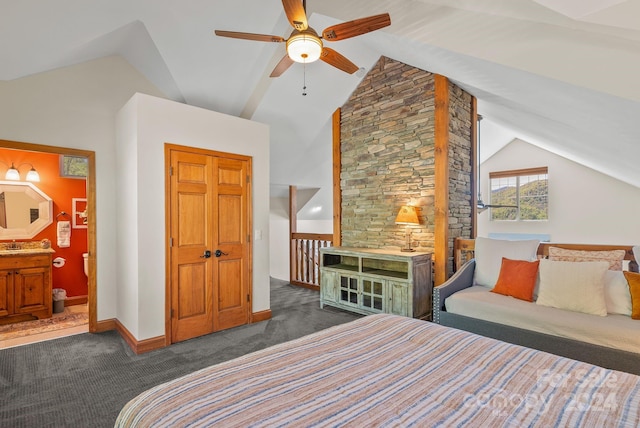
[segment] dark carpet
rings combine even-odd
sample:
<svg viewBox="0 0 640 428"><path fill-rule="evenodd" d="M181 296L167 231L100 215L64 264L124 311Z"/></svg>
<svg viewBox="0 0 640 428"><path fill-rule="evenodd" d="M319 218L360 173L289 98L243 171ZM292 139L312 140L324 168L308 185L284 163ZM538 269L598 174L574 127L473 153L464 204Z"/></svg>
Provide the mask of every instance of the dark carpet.
<svg viewBox="0 0 640 428"><path fill-rule="evenodd" d="M125 403L148 388L202 368L279 343L355 319L360 316L326 307L320 310L318 292L293 286L283 281L271 280L271 298L272 320L243 326L178 343L165 348L140 355L135 355L117 333L83 334L4 350L0 350L0 427L112 427L119 412Z"/></svg>

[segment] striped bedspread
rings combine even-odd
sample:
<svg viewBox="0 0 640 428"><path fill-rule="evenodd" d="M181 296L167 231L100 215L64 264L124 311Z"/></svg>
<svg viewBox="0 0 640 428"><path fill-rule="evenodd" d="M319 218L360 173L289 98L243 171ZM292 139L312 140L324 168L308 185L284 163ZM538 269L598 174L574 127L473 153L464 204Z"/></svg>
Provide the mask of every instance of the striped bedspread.
<svg viewBox="0 0 640 428"><path fill-rule="evenodd" d="M640 377L601 368L423 321L390 315L372 315L363 318L207 368L150 389L132 400L123 408L116 422L117 427L203 426L238 427L307 426L414 426L569 427L640 426Z"/></svg>

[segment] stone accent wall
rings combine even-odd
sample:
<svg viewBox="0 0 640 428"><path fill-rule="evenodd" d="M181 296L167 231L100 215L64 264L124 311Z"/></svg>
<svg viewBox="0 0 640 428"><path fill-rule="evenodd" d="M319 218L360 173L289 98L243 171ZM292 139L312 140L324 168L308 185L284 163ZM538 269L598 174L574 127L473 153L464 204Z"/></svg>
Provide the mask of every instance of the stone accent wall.
<svg viewBox="0 0 640 428"><path fill-rule="evenodd" d="M394 221L400 207L407 204L419 207L421 225L412 227L412 246L419 251L433 252L434 240L433 202L436 184L434 177L434 115L435 111L434 88L434 74L382 56L341 109L341 171L342 215L341 222L343 246L398 249L404 245L406 226L396 225ZM471 142L471 96L451 83L450 115L450 157L452 161L450 168L450 237L470 235L471 226Z"/></svg>

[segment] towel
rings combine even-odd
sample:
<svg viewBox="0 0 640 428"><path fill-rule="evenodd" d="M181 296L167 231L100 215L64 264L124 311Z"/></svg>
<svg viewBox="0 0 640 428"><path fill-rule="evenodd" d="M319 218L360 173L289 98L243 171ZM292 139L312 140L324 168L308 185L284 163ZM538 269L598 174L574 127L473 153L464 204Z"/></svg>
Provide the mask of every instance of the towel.
<svg viewBox="0 0 640 428"><path fill-rule="evenodd" d="M57 243L58 247L70 247L71 227L70 221L58 221L57 224Z"/></svg>

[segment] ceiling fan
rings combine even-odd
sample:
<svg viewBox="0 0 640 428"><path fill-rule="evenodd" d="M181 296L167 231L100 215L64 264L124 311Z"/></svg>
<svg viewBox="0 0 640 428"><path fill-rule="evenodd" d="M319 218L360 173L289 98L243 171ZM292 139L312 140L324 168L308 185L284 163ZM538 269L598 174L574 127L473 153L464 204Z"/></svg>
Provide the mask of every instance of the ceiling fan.
<svg viewBox="0 0 640 428"><path fill-rule="evenodd" d="M219 30L214 30L217 36L258 41L280 43L286 42L287 53L276 66L269 77L278 77L290 67L294 62L305 63L310 63L319 59L351 75L359 69L354 63L336 51L323 45L323 41L338 41L365 34L390 25L390 15L386 13L354 20L328 27L323 31L321 36L312 28L308 26L306 11L306 0L281 0L288 20L294 29L288 39L279 36Z"/></svg>
<svg viewBox="0 0 640 428"><path fill-rule="evenodd" d="M501 205L485 204L482 199L480 188L480 180L481 176L480 171L480 165L481 161L480 158L480 123L483 119L482 115L478 114L477 117L478 124L477 129L478 129L477 148L477 153L478 163L477 168L478 172L477 183L478 188L477 203L477 209L482 212L483 211L490 208L518 208L518 205Z"/></svg>

